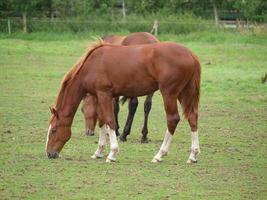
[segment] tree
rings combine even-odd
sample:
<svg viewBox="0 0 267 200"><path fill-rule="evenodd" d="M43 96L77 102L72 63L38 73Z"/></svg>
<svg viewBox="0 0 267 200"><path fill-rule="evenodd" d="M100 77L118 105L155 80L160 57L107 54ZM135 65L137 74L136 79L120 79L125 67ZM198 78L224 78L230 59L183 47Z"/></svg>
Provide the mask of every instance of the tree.
<svg viewBox="0 0 267 200"><path fill-rule="evenodd" d="M257 14L256 12L258 8L259 8L263 1L259 0L236 0L234 4L234 8L235 8L243 13L245 18L246 18L248 24L248 21L253 19L256 15Z"/></svg>
<svg viewBox="0 0 267 200"><path fill-rule="evenodd" d="M126 17L126 13L125 2L126 1L122 0L122 11L124 21Z"/></svg>
<svg viewBox="0 0 267 200"><path fill-rule="evenodd" d="M47 3L49 1L43 0L9 0L7 1L11 9L20 13L22 17L23 23L23 32L28 32L28 27L27 23L28 19L28 14L33 12L38 8L42 7L42 5Z"/></svg>

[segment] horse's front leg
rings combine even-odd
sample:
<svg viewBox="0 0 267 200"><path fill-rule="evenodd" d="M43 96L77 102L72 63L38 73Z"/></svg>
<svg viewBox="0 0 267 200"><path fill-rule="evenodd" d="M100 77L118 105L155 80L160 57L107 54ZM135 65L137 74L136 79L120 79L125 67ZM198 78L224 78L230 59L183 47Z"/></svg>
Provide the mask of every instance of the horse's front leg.
<svg viewBox="0 0 267 200"><path fill-rule="evenodd" d="M106 129L107 134L109 135L110 141L110 152L106 160L106 162L109 162L116 161L116 157L119 151L119 147L118 144L115 130L116 126L114 112L114 106L112 96L111 94L104 92L98 92L97 94L98 104L101 114L102 112L102 117L101 121L99 118L99 124L100 126L104 126Z"/></svg>
<svg viewBox="0 0 267 200"><path fill-rule="evenodd" d="M92 158L95 159L101 158L103 157L103 153L106 146L106 138L107 132L106 127L107 126L103 125L100 127L99 136L98 147L94 154L90 157Z"/></svg>

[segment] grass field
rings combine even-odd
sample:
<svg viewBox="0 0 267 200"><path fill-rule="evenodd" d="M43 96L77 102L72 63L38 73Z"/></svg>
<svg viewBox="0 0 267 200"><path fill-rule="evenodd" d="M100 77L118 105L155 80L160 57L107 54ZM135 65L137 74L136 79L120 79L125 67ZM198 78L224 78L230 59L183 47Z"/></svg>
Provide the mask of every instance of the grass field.
<svg viewBox="0 0 267 200"><path fill-rule="evenodd" d="M261 77L267 70L267 33L224 33L209 33L174 36L175 35L160 35L160 40L170 40L183 43L197 54L201 58L203 72L202 79L199 128L201 153L199 163L192 165L186 164L191 143L190 130L186 121L182 119L176 131L170 153L162 163L154 164L150 162L153 157L160 147L166 127L162 101L159 93L155 94L149 121L149 137L151 141L147 144L140 144L139 142L143 119L143 99L141 98L131 134L126 143L120 143L120 152L117 163L106 164L104 159L95 161L90 158L97 147L98 136L88 137L83 134L84 130L82 114L78 111L75 118L72 137L63 150L61 159L51 160L47 159L44 152L48 121L50 114L48 107L52 105L57 94L62 77L83 53L87 46L89 37L74 37L70 36L38 34L24 35L19 34L12 36L0 35L0 182L0 199L188 199L266 199L267 195L267 90L267 84L261 84ZM120 123L122 128L125 121L128 106L123 106L120 113Z"/></svg>

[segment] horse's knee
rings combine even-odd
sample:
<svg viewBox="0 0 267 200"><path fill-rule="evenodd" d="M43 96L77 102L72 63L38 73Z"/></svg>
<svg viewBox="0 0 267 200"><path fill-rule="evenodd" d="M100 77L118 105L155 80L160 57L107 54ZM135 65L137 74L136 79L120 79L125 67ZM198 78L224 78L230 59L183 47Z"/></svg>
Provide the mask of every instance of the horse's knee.
<svg viewBox="0 0 267 200"><path fill-rule="evenodd" d="M85 116L87 114L87 110L88 106L84 100L82 103L81 110L81 111Z"/></svg>
<svg viewBox="0 0 267 200"><path fill-rule="evenodd" d="M145 100L144 107L144 111L145 113L149 113L151 109L152 103L151 99L146 101Z"/></svg>
<svg viewBox="0 0 267 200"><path fill-rule="evenodd" d="M116 126L115 120L111 118L109 118L105 120L105 124L106 124L113 130L115 130Z"/></svg>

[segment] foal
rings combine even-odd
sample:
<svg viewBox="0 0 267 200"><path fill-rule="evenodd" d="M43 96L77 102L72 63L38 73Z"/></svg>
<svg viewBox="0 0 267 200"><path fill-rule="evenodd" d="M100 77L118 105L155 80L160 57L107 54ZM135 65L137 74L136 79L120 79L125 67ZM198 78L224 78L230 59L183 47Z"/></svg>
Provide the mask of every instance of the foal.
<svg viewBox="0 0 267 200"><path fill-rule="evenodd" d="M145 32L135 32L137 33L132 33L127 36L120 36L112 35L106 36L102 38L104 42L117 45L123 45L125 46L143 44L149 44L158 42L157 38L155 38L152 34ZM81 109L84 115L85 121L86 135L94 135L95 128L97 120L97 116L96 101L93 95L87 94L83 100L82 109ZM127 137L130 133L134 116L138 105L138 98L136 97L129 98L128 111L129 109L127 120L123 130L123 134L119 137L121 141L126 141ZM148 134L147 122L148 124L148 116L151 109L152 103L152 99L153 93L146 97L144 104L144 123L142 131L141 143L148 143L147 133ZM114 111L116 123L116 135L119 136L119 124L118 120L119 104L119 97L116 97L114 104ZM124 98L125 101L128 98Z"/></svg>
<svg viewBox="0 0 267 200"><path fill-rule="evenodd" d="M107 157L106 162L115 161L119 150L115 130L115 123L113 97L121 96L132 97L150 94L159 89L163 99L167 122L167 128L162 145L158 153L154 157L152 162L160 162L169 150L174 132L180 119L177 104L178 99L181 103L185 117L188 121L192 132L192 140L191 151L188 161L190 163L197 161L197 155L200 151L198 139L198 108L200 92L200 79L201 69L200 64L196 56L189 50L183 46L170 42L163 42L153 44L129 46L120 46L104 44L99 44L89 51L80 62L69 71L63 80L60 91L57 98L55 108L51 108L52 115L49 126L48 131L46 147L46 153L49 158L57 158L64 145L71 138L71 127L73 119L82 98L88 93L96 97L97 103L99 110L98 115L100 130L98 147L92 158L101 158L106 145L106 136L109 135L110 141L110 152Z"/></svg>

